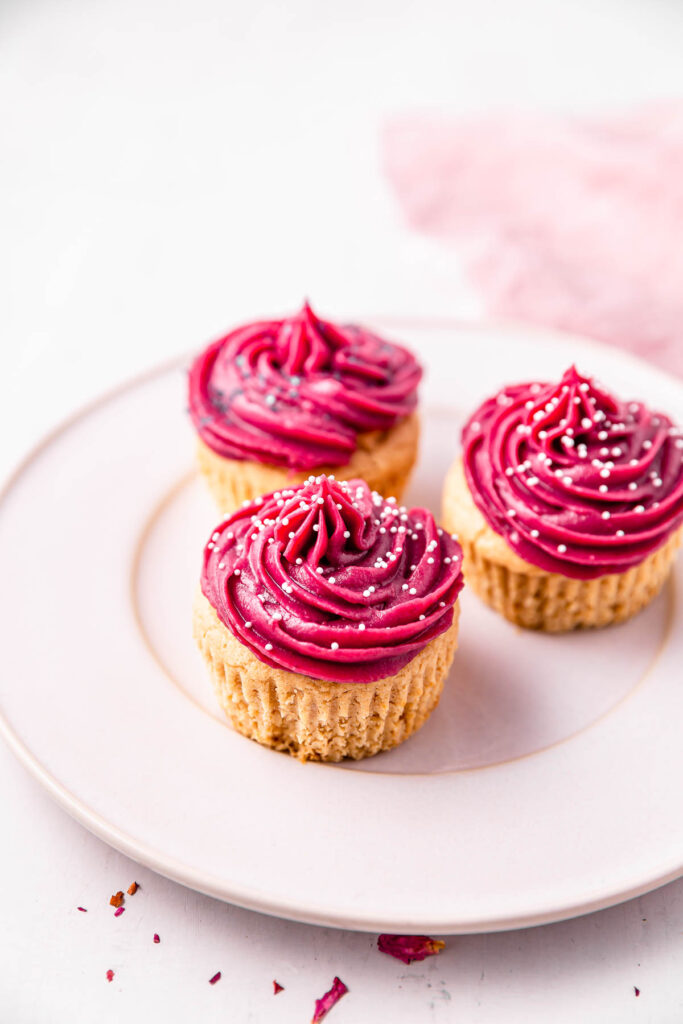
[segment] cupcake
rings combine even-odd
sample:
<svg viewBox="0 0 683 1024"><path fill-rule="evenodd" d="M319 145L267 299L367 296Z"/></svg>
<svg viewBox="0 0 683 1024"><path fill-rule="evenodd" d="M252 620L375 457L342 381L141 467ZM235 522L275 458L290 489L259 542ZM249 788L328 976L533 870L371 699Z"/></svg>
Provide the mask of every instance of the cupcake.
<svg viewBox="0 0 683 1024"><path fill-rule="evenodd" d="M303 482L310 473L334 473L340 479L361 478L380 493L401 497L416 458L419 429L416 408L421 368L409 351L357 326L340 326L318 319L307 304L292 318L252 323L237 329L210 345L193 363L189 377L189 412L198 436L198 464L222 512L267 493Z"/></svg>
<svg viewBox="0 0 683 1024"><path fill-rule="evenodd" d="M363 480L340 481L319 474L298 486L261 497L230 516L216 529L205 549L202 574L193 614L194 636L206 661L218 700L235 729L265 746L293 753L303 760L338 761L346 757L359 759L396 746L418 729L437 705L455 651L457 638L457 600L462 584L460 545L438 527L428 510L405 508L371 490Z"/></svg>
<svg viewBox="0 0 683 1024"><path fill-rule="evenodd" d="M680 542L683 519L683 437L666 414L652 412L641 402L623 402L571 367L558 384L530 383L510 386L482 404L467 423L462 433L463 459L454 463L444 484L443 523L460 536L467 582L490 606L518 625L552 632L607 625L628 619L651 602L666 580Z"/></svg>

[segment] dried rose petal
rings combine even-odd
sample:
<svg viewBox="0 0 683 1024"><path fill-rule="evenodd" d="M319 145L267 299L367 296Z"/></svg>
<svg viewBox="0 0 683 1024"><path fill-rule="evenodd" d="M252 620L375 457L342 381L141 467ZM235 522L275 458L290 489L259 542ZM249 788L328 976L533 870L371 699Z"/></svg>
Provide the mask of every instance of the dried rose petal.
<svg viewBox="0 0 683 1024"><path fill-rule="evenodd" d="M636 997L639 997L640 995L640 989L636 986L634 986L634 992Z"/></svg>
<svg viewBox="0 0 683 1024"><path fill-rule="evenodd" d="M87 912L87 909L81 906L78 906L77 909L78 911L83 912Z"/></svg>
<svg viewBox="0 0 683 1024"><path fill-rule="evenodd" d="M348 991L347 986L337 977L335 976L331 989L323 995L321 999L316 1000L314 1015L310 1024L319 1024L330 1010Z"/></svg>
<svg viewBox="0 0 683 1024"><path fill-rule="evenodd" d="M133 881L129 887L127 891L128 895L134 895L140 887L137 882Z"/></svg>
<svg viewBox="0 0 683 1024"><path fill-rule="evenodd" d="M122 891L119 891L110 897L110 905L119 908L124 901L124 895Z"/></svg>
<svg viewBox="0 0 683 1024"><path fill-rule="evenodd" d="M125 908L126 907L120 906L116 910L114 914L115 917L119 917L121 915L125 912Z"/></svg>
<svg viewBox="0 0 683 1024"><path fill-rule="evenodd" d="M110 969L106 971L106 978L108 982L112 981L114 977L114 971Z"/></svg>
<svg viewBox="0 0 683 1024"><path fill-rule="evenodd" d="M156 944L160 943L160 938L158 934L159 933L154 933L153 940L155 944Z"/></svg>
<svg viewBox="0 0 683 1024"><path fill-rule="evenodd" d="M383 934L379 936L377 945L379 951L392 956L407 964L413 961L420 961L429 956L437 954L446 946L443 941L432 939L426 936L403 936Z"/></svg>
<svg viewBox="0 0 683 1024"><path fill-rule="evenodd" d="M276 980L273 980L273 984L274 994L276 995L280 992L284 990L284 986L280 985Z"/></svg>
<svg viewBox="0 0 683 1024"><path fill-rule="evenodd" d="M209 979L209 984L214 985L221 977L222 976L220 971L218 971L213 977Z"/></svg>

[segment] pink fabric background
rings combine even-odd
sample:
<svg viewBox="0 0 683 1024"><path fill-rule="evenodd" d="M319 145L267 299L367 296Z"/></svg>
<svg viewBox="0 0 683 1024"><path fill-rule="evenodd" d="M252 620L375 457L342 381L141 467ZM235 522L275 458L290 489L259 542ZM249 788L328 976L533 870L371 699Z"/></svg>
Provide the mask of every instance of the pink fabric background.
<svg viewBox="0 0 683 1024"><path fill-rule="evenodd" d="M492 314L573 330L629 349L683 374L683 100L644 105L627 112L594 117L542 113L498 112L470 118L429 115L407 115L387 124L383 139L384 167L411 227L423 233L458 242L472 277Z"/></svg>

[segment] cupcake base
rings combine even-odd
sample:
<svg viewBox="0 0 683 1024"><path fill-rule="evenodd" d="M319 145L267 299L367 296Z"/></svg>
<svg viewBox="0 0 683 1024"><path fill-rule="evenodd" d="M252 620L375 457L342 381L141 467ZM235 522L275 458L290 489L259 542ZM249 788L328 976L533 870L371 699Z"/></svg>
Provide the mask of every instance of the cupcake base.
<svg viewBox="0 0 683 1024"><path fill-rule="evenodd" d="M661 589L670 572L683 531L679 530L641 563L623 573L610 574L591 580L576 579L548 572L521 559L488 524L474 502L465 477L462 461L458 460L450 470L445 483L442 520L445 528L458 534L463 551L463 569L466 582L483 601L510 621L522 627L550 632L564 632L579 628L601 627L627 620L647 606Z"/></svg>
<svg viewBox="0 0 683 1024"><path fill-rule="evenodd" d="M319 680L264 664L221 623L214 609L202 593L198 590L193 609L193 633L207 664L217 698L230 722L237 731L265 746L295 755L301 760L336 762L345 758L360 759L397 746L420 728L437 705L457 646L458 604L454 610L454 622L447 632L431 641L410 663L393 676L371 683L346 684Z"/></svg>
<svg viewBox="0 0 683 1024"><path fill-rule="evenodd" d="M291 471L286 468L253 461L236 460L220 456L199 439L197 453L199 467L219 508L222 513L232 512L244 503L279 489L295 486L303 482L312 474L334 475L338 480L364 479L372 489L386 496L393 496L400 500L405 490L417 456L419 437L419 418L414 413L387 431L376 431L358 435L356 450L347 465L332 467L317 467L302 471Z"/></svg>

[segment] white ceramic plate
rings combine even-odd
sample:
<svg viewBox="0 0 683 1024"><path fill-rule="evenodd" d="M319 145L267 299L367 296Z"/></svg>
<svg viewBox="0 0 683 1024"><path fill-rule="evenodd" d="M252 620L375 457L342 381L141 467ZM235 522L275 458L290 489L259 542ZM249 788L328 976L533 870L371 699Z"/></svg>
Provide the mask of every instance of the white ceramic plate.
<svg viewBox="0 0 683 1024"><path fill-rule="evenodd" d="M364 762L339 766L305 764L262 748L231 731L216 709L207 676L190 637L190 606L202 549L217 516L193 471L193 438L186 418L183 367L160 370L100 401L54 433L15 474L0 503L0 708L3 732L15 752L64 807L95 833L139 861L189 886L244 906L299 920L377 931L444 933L495 930L558 919L605 906L647 890L683 873L683 613L676 595L682 570L652 606L630 624L599 632L557 638L518 631L464 593L459 650L440 706L422 731L402 747ZM441 479L458 446L459 426L468 409L506 381L558 375L572 360L626 396L643 397L683 420L683 387L641 362L586 341L531 330L376 325L418 350L428 370L422 396L424 427L421 462L408 498L438 510Z"/></svg>

